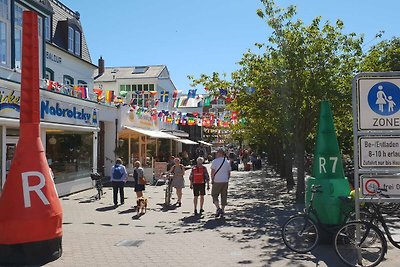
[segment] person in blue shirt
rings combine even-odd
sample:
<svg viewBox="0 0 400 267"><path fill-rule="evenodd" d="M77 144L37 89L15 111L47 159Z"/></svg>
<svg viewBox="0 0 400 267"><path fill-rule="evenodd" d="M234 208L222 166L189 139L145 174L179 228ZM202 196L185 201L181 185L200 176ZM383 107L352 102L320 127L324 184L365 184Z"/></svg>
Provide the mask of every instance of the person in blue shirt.
<svg viewBox="0 0 400 267"><path fill-rule="evenodd" d="M123 164L122 160L119 158L116 159L116 164L112 167L111 172L111 181L113 189L113 197L114 205L117 206L118 204L117 197L118 199L118 190L120 194L120 202L122 206L124 203L124 186L127 180L128 175L125 167Z"/></svg>

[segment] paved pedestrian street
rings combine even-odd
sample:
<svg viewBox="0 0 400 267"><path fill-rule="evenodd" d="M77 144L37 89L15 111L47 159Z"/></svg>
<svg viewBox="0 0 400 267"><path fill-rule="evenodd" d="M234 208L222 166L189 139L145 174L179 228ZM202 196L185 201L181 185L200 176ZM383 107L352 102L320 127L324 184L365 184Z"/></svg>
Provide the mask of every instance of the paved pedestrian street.
<svg viewBox="0 0 400 267"><path fill-rule="evenodd" d="M182 207L171 207L168 211L163 210L164 186L147 186L145 193L149 201L149 207L146 214L138 216L133 207L136 199L133 188L125 188L125 204L116 208L113 207L111 188L105 188L105 196L100 200L95 200L91 197L96 193L94 189L85 191L62 198L63 214L63 254L61 258L45 266L67 266L98 266L236 266L240 265L249 266L343 266L337 258L331 245L319 245L313 252L301 255L289 251L282 242L280 230L281 226L289 216L304 208L294 203L294 194L286 194L285 181L276 177L266 177L265 172L257 171L254 172L233 172L229 189L228 205L225 219L215 219L211 196L207 195L205 201L205 212L201 217L193 215L192 193L188 186L184 190ZM399 261L396 257L397 251L390 246L386 259L380 266L399 266ZM189 172L187 170L185 179L188 185Z"/></svg>

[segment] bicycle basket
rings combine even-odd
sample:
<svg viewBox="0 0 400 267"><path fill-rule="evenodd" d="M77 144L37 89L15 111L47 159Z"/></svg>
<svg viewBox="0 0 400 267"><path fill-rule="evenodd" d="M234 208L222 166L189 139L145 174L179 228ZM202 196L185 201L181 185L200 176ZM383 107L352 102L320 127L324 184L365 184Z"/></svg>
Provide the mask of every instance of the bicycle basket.
<svg viewBox="0 0 400 267"><path fill-rule="evenodd" d="M96 181L101 179L101 175L98 173L91 173L90 176L92 180Z"/></svg>

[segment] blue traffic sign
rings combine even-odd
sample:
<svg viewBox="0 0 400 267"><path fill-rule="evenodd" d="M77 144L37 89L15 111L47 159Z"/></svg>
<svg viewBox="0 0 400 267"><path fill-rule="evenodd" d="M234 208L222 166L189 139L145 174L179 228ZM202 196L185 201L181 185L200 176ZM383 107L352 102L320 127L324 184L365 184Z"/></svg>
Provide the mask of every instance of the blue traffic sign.
<svg viewBox="0 0 400 267"><path fill-rule="evenodd" d="M383 116L388 116L394 114L400 110L400 90L397 85L390 82L380 82L372 86L368 94L368 103L370 108L376 113Z"/></svg>

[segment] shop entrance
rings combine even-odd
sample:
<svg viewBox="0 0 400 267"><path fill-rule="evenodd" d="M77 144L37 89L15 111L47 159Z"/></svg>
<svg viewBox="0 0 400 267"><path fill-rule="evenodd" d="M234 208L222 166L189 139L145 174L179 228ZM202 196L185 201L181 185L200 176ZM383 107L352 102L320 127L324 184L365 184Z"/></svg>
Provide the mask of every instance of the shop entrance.
<svg viewBox="0 0 400 267"><path fill-rule="evenodd" d="M6 141L6 175L8 174L11 164L13 158L15 153L17 143L19 138L17 137L11 136L7 136Z"/></svg>

